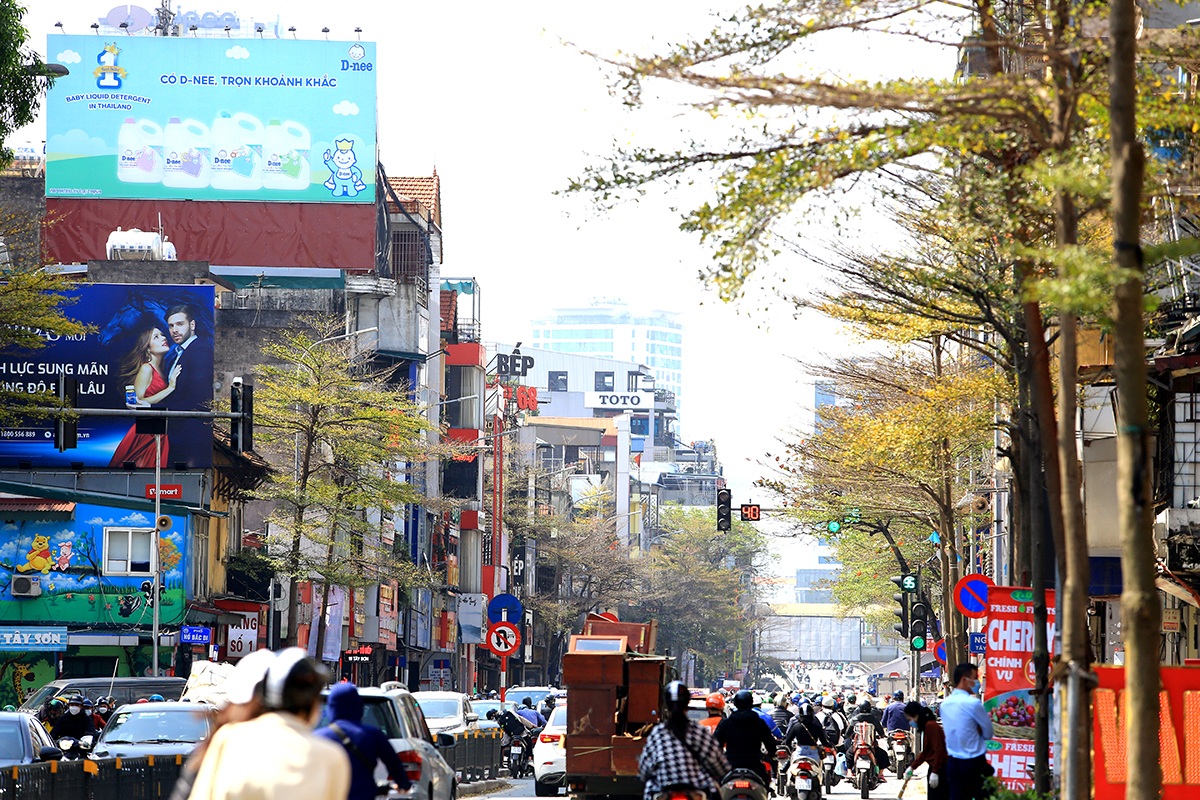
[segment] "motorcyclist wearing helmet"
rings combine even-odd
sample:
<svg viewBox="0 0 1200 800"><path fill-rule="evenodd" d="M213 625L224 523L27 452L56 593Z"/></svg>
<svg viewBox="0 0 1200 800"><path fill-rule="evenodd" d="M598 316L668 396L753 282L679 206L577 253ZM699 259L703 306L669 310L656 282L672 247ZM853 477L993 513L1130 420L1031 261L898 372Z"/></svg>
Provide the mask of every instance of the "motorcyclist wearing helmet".
<svg viewBox="0 0 1200 800"><path fill-rule="evenodd" d="M165 702L165 698L160 694L151 694L148 699L149 702Z"/></svg>
<svg viewBox="0 0 1200 800"><path fill-rule="evenodd" d="M532 698L527 696L522 699L521 704L516 711L517 715L532 723L532 727L537 728L543 728L546 724L546 719L533 707Z"/></svg>
<svg viewBox="0 0 1200 800"><path fill-rule="evenodd" d="M816 717L814 711L814 706L810 703L806 702L801 704L800 711L796 718L809 732L819 745L828 746L829 742L825 734L823 727Z"/></svg>
<svg viewBox="0 0 1200 800"><path fill-rule="evenodd" d="M907 732L909 728L908 720L905 714L904 692L898 690L894 693L892 701L884 710L882 716L882 725L888 733L898 730Z"/></svg>
<svg viewBox="0 0 1200 800"><path fill-rule="evenodd" d="M788 710L788 698L785 693L780 693L775 701L775 707L771 714L773 720L778 728L782 731L787 731L795 716L792 712Z"/></svg>
<svg viewBox="0 0 1200 800"><path fill-rule="evenodd" d="M878 739L885 736L885 732L874 714L871 702L867 699L863 699L858 707L858 712L848 722L848 726L844 749L848 758L852 754L855 742L858 737L857 725L861 723L870 724L872 732L871 741L867 742L872 747L875 763L880 772L880 780L883 780L882 767L889 763L887 752L877 745Z"/></svg>
<svg viewBox="0 0 1200 800"><path fill-rule="evenodd" d="M542 717L548 721L557 705L557 699L553 693L549 693L539 704L537 711Z"/></svg>
<svg viewBox="0 0 1200 800"><path fill-rule="evenodd" d="M90 714L84 714L84 698L80 695L74 695L69 698L67 711L54 726L53 731L54 738L69 737L79 740L86 736L95 736L97 730Z"/></svg>
<svg viewBox="0 0 1200 800"><path fill-rule="evenodd" d="M53 734L55 727L62 718L66 710L66 704L63 699L55 697L48 701L42 710L41 719L43 725L49 733Z"/></svg>
<svg viewBox="0 0 1200 800"><path fill-rule="evenodd" d="M760 705L753 706L754 711L767 725L772 735L778 740L783 738L783 732L776 723L771 712L764 708Z"/></svg>
<svg viewBox="0 0 1200 800"><path fill-rule="evenodd" d="M726 705L724 696L718 692L713 692L706 697L705 705L708 716L698 723L711 731L715 730L716 726L725 718L725 711Z"/></svg>
<svg viewBox="0 0 1200 800"><path fill-rule="evenodd" d="M106 725L117 705L114 697L100 696L96 701L96 707L95 711L96 715L103 720Z"/></svg>
<svg viewBox="0 0 1200 800"><path fill-rule="evenodd" d="M95 704L90 698L84 698L83 707L83 713L91 717L93 725L98 732L104 728L106 720L95 713Z"/></svg>
<svg viewBox="0 0 1200 800"><path fill-rule="evenodd" d="M843 715L837 711L835 698L827 696L822 701L822 709L816 715L817 720L821 725L825 735L826 742L832 747L836 747L840 744L842 736L846 728L846 721Z"/></svg>
<svg viewBox="0 0 1200 800"><path fill-rule="evenodd" d="M688 718L690 694L686 686L680 681L672 681L665 689L664 705L665 719L651 730L639 759L639 776L645 783L644 800L651 800L659 792L672 787L686 787L702 791L711 796L716 794L718 782L730 771L730 764L717 741L708 729ZM755 715L753 721L762 724Z"/></svg>
<svg viewBox="0 0 1200 800"><path fill-rule="evenodd" d="M762 778L764 785L770 785L770 778L763 761L774 761L776 739L768 726L753 706L753 695L743 688L734 695L733 702L735 709L729 717L719 723L714 733L716 740L725 747L726 755L733 768L750 769Z"/></svg>

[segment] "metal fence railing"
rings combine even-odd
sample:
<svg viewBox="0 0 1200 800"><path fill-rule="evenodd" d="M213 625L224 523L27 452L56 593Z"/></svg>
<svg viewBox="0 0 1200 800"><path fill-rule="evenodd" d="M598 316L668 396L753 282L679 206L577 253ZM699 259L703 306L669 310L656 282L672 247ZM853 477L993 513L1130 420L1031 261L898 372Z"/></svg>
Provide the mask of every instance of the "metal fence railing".
<svg viewBox="0 0 1200 800"><path fill-rule="evenodd" d="M0 769L0 800L166 800L171 794L183 762L182 755L166 758L151 757L92 761L43 762Z"/></svg>
<svg viewBox="0 0 1200 800"><path fill-rule="evenodd" d="M451 769L455 772L458 782L467 783L498 778L503 764L502 733L497 729L463 731L455 735L455 744L453 748L444 748L439 751Z"/></svg>

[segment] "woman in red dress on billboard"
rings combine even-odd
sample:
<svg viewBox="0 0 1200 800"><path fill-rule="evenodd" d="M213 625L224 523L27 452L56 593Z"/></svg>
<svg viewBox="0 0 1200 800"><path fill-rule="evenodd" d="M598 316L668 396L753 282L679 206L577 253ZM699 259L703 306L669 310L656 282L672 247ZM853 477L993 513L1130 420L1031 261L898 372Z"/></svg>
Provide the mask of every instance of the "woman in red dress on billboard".
<svg viewBox="0 0 1200 800"><path fill-rule="evenodd" d="M132 385L136 394L136 404L127 404L128 408L149 407L166 399L175 389L181 367L177 364L165 378L163 372L164 359L170 348L170 341L159 327L153 325L139 335L135 346L122 363L122 378L128 385ZM137 434L135 423L124 436L110 461L110 466L120 467L132 462L136 468L153 468L155 464L155 437L151 434ZM169 443L164 435L161 452L160 465L165 466L168 462Z"/></svg>

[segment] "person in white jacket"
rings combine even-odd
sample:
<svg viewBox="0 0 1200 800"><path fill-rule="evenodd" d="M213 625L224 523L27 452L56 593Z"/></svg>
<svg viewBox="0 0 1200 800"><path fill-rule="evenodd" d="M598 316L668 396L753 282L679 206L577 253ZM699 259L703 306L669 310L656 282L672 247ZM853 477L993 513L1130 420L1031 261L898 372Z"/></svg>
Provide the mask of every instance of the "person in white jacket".
<svg viewBox="0 0 1200 800"><path fill-rule="evenodd" d="M318 716L320 695L328 679L328 671L299 648L289 648L280 652L268 670L263 686L263 703L270 711L252 720L224 726L214 734L201 764L190 796L191 800L342 800L348 796L351 774L348 756L344 748L329 740L314 735L313 726Z"/></svg>

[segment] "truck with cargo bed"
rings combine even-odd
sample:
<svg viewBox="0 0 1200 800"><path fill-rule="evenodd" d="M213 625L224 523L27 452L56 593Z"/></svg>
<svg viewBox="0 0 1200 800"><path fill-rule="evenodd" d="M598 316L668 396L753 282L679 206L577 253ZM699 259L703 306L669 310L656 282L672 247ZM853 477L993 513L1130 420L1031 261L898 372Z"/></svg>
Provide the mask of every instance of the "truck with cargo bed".
<svg viewBox="0 0 1200 800"><path fill-rule="evenodd" d="M650 729L662 719L662 690L666 680L669 658L653 655L657 624L623 623L589 614L582 635L573 636L563 664L563 679L567 690L566 775L565 782L569 794L581 800L600 796L623 797L640 800L644 787L638 775L638 759Z"/></svg>

